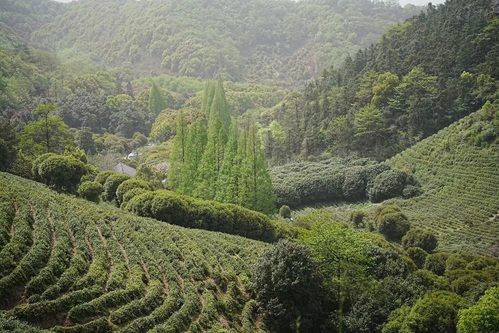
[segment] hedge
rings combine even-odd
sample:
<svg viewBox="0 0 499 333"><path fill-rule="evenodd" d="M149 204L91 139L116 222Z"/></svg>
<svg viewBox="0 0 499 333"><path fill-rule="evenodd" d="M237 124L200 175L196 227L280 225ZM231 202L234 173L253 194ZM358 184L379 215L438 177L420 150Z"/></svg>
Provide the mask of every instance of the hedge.
<svg viewBox="0 0 499 333"><path fill-rule="evenodd" d="M281 237L289 236L290 231L281 226L269 219L266 215L232 204L224 204L212 201L201 200L177 194L167 190L156 190L158 191L140 194L132 198L128 203L125 208L127 210L141 216L154 218L158 220L190 228L196 228L238 235L249 238L268 242L272 242Z"/></svg>

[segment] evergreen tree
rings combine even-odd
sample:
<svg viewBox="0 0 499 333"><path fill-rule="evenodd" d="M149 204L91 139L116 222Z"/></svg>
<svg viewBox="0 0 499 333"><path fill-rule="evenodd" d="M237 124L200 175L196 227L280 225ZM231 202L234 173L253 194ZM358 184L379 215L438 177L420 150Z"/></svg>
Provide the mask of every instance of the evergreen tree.
<svg viewBox="0 0 499 333"><path fill-rule="evenodd" d="M168 107L166 103L165 98L157 86L153 81L152 89L151 87L149 98L149 112L154 115L158 115L161 111Z"/></svg>
<svg viewBox="0 0 499 333"><path fill-rule="evenodd" d="M223 160L227 141L227 136L220 119L213 114L212 114L210 118L208 129L207 142L199 167L199 171L197 176L197 187L194 193L194 196L209 200L215 199L217 188L217 183Z"/></svg>
<svg viewBox="0 0 499 333"><path fill-rule="evenodd" d="M209 113L207 143L199 168L198 177L198 184L194 194L198 197L210 200L214 200L217 192L217 183L219 174L221 169L228 137L228 129L230 126L230 116L227 103L225 98L225 94L222 81L219 81L216 86L215 91Z"/></svg>
<svg viewBox="0 0 499 333"><path fill-rule="evenodd" d="M229 130L231 122L231 117L229 111L229 107L225 96L225 92L222 81L218 79L216 86L212 103L210 109L210 115L217 115L220 119L222 123L224 131L228 135Z"/></svg>
<svg viewBox="0 0 499 333"><path fill-rule="evenodd" d="M240 204L248 208L268 214L272 213L275 209L275 197L273 193L273 188L270 176L267 169L267 165L258 133L257 123L253 123L248 126L240 141L240 146L238 152L238 158L241 159L241 164L239 192L239 198Z"/></svg>
<svg viewBox="0 0 499 333"><path fill-rule="evenodd" d="M176 135L173 141L173 149L171 154L170 163L171 164L170 169L168 176L168 184L170 188L174 190L178 190L180 186L183 171L185 162L186 148L186 143L188 135L187 125L184 114L181 110L176 120Z"/></svg>
<svg viewBox="0 0 499 333"><path fill-rule="evenodd" d="M211 107L215 93L215 90L216 86L214 81L207 81L203 92L203 96L202 111L206 116L207 119L209 120L210 113Z"/></svg>
<svg viewBox="0 0 499 333"><path fill-rule="evenodd" d="M238 154L238 131L239 131L237 122L231 125L230 131L223 162L218 180L216 197L215 198L217 201L229 203L238 204L238 194L241 158Z"/></svg>
<svg viewBox="0 0 499 333"><path fill-rule="evenodd" d="M206 127L200 118L189 127L187 135L186 143L184 164L178 192L188 195L193 195L196 188L196 182L198 169L200 164L207 141Z"/></svg>

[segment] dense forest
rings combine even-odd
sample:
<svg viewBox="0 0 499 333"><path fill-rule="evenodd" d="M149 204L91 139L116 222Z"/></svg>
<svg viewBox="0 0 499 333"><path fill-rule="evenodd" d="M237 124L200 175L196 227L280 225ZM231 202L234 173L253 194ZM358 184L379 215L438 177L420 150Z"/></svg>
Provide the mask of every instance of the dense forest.
<svg viewBox="0 0 499 333"><path fill-rule="evenodd" d="M341 0L264 1L190 0L82 0L66 3L49 0L5 0L0 3L0 332L378 332L499 333L499 169L499 3L494 0L448 0L444 5L400 6L397 1Z"/></svg>

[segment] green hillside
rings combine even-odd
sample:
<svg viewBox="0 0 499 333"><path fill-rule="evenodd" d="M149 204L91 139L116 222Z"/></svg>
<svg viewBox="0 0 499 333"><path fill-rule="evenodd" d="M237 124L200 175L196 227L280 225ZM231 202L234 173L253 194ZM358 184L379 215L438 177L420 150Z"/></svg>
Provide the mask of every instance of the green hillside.
<svg viewBox="0 0 499 333"><path fill-rule="evenodd" d="M412 5L406 8L368 0L330 1L307 0L298 2L286 0L274 1L253 0L249 1L205 0L174 1L170 0L126 1L104 0L81 0L66 5L63 15L54 16L52 21L31 34L31 41L37 45L61 52L64 57L76 60L86 59L99 65L116 66L130 66L137 72L165 72L178 75L211 78L221 75L235 81L282 82L293 83L309 79L332 64L337 65L348 55L375 42L387 27L418 13L418 9Z"/></svg>
<svg viewBox="0 0 499 333"><path fill-rule="evenodd" d="M413 224L433 231L438 235L441 250L457 250L489 255L499 255L499 220L497 215L499 208L499 143L497 139L497 115L494 128L491 122L482 120L483 116L479 112L466 117L390 159L386 164L413 174L422 187L423 195L409 200L394 200L395 204L400 205ZM495 129L496 137L494 143L479 142L488 137L486 133L493 133Z"/></svg>
<svg viewBox="0 0 499 333"><path fill-rule="evenodd" d="M5 318L17 319L54 332L172 332L199 332L229 330L252 332L260 331L259 322L255 316L255 303L248 295L249 280L248 275L257 258L269 245L244 238L198 230L186 229L149 219L136 217L104 204L96 205L48 190L45 186L1 172L0 177L0 307L1 311L0 328L14 329L15 321L5 323Z"/></svg>

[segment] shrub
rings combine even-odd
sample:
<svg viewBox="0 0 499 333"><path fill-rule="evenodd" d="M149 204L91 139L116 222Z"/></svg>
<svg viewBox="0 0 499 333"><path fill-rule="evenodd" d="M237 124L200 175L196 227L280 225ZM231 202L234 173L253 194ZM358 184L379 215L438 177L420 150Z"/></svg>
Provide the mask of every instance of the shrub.
<svg viewBox="0 0 499 333"><path fill-rule="evenodd" d="M105 170L98 173L95 178L95 181L101 183L99 184L104 185L108 177L115 174L120 174L116 172L111 170Z"/></svg>
<svg viewBox="0 0 499 333"><path fill-rule="evenodd" d="M300 196L295 188L292 186L281 184L274 184L274 193L277 198L276 203L278 206L287 205L291 207L296 207L300 205L301 201Z"/></svg>
<svg viewBox="0 0 499 333"><path fill-rule="evenodd" d="M118 205L121 206L123 199L124 195L129 191L136 188L141 188L147 190L154 190L153 186L146 182L147 181L136 179L128 179L121 183L116 190L116 200Z"/></svg>
<svg viewBox="0 0 499 333"><path fill-rule="evenodd" d="M369 200L373 202L380 202L389 198L397 197L402 195L403 190L406 185L406 180L407 178L405 173L401 171L397 170L387 170L377 175L372 186L369 191Z"/></svg>
<svg viewBox="0 0 499 333"><path fill-rule="evenodd" d="M87 173L88 170L85 164L76 158L69 156L62 156L56 155L46 158L38 167L38 175L43 182L48 185L53 187L57 190L61 191L63 190L71 193L75 191L79 183L82 176Z"/></svg>
<svg viewBox="0 0 499 333"><path fill-rule="evenodd" d="M379 233L383 234L388 240L398 242L408 232L410 228L410 224L406 216L400 212L396 212L394 213L387 213L380 216L376 219L376 223L377 227Z"/></svg>
<svg viewBox="0 0 499 333"><path fill-rule="evenodd" d="M348 200L357 201L355 200L360 200L365 198L366 187L367 181L365 173L362 167L354 168L349 170L345 173L345 177L344 182L342 188L343 192L343 196Z"/></svg>
<svg viewBox="0 0 499 333"><path fill-rule="evenodd" d="M402 239L402 246L406 249L413 247L418 247L424 249L426 252L431 253L434 251L438 244L437 238L433 233L419 228L415 228L408 231Z"/></svg>
<svg viewBox="0 0 499 333"><path fill-rule="evenodd" d="M289 230L270 220L266 215L232 204L224 204L212 201L207 201L193 198L165 190L156 190L158 191L140 194L132 198L124 208L141 216L150 217L166 222L184 226L228 233L268 242L273 242L279 237L286 237L290 234Z"/></svg>
<svg viewBox="0 0 499 333"><path fill-rule="evenodd" d="M424 269L428 270L432 272L437 275L442 275L445 273L446 267L446 260L448 259L449 255L449 254L445 252L441 252L439 253L431 254L427 256L424 267Z"/></svg>
<svg viewBox="0 0 499 333"><path fill-rule="evenodd" d="M357 210L355 210L351 212L350 219L351 222L356 228L364 226L364 221L363 221L366 215L363 211Z"/></svg>
<svg viewBox="0 0 499 333"><path fill-rule="evenodd" d="M89 201L96 202L97 204L100 200L100 197L103 191L103 187L100 183L96 182L89 181L85 181L79 186L78 190L78 194L83 198Z"/></svg>
<svg viewBox="0 0 499 333"><path fill-rule="evenodd" d="M108 177L107 178L104 184L104 197L107 201L112 202L116 197L116 191L119 186L122 183L131 178L128 176L123 174L115 173L117 174L112 174Z"/></svg>
<svg viewBox="0 0 499 333"><path fill-rule="evenodd" d="M147 190L142 188L135 188L126 192L123 196L123 200L120 207L126 207L126 206L130 200L139 195L149 192L151 192Z"/></svg>
<svg viewBox="0 0 499 333"><path fill-rule="evenodd" d="M394 332L421 332L444 333L450 333L455 332L458 316L458 311L469 306L468 301L452 292L444 291L437 291L425 294L423 298L418 300L410 310L402 314L397 318L391 317L391 321L384 326L383 333Z"/></svg>
<svg viewBox="0 0 499 333"><path fill-rule="evenodd" d="M428 254L425 250L419 247L410 247L406 249L406 253L413 261L419 269L423 268L424 265Z"/></svg>
<svg viewBox="0 0 499 333"><path fill-rule="evenodd" d="M32 168L32 176L34 180L41 182L43 180L42 179L39 174L39 168L42 163L46 160L51 157L57 156L57 154L53 153L46 153L48 154L43 154L39 156L33 161Z"/></svg>
<svg viewBox="0 0 499 333"><path fill-rule="evenodd" d="M279 215L284 218L291 218L291 210L289 206L283 205L279 210Z"/></svg>
<svg viewBox="0 0 499 333"><path fill-rule="evenodd" d="M421 194L420 189L413 185L408 185L403 189L402 194L402 196L406 199L412 198L420 195Z"/></svg>

